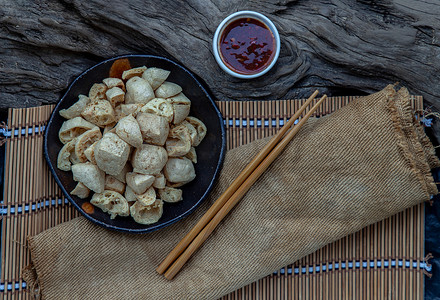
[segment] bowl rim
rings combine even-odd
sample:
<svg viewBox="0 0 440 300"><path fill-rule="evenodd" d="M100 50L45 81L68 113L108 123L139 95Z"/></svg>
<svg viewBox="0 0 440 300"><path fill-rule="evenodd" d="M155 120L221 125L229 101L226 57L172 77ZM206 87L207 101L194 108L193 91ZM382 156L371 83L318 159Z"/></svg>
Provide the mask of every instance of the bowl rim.
<svg viewBox="0 0 440 300"><path fill-rule="evenodd" d="M113 57L102 61L88 68L75 78L68 87L54 108L44 129L44 133L43 150L45 159L52 174L59 187L62 191L64 195L83 216L94 223L102 226L105 228L121 232L130 233L146 233L155 231L170 225L179 221L191 214L207 197L211 191L219 176L222 168L226 152L226 131L222 115L218 107L215 103L211 95L196 76L184 66L168 58L155 55L141 54L127 54ZM150 58L164 60L180 68L184 71L196 82L199 87L205 94L211 103L220 121L221 137L221 143L220 156L212 179L203 195L195 202L193 206L182 214L164 223L159 224L146 228L134 229L124 228L109 224L93 218L82 209L73 199L60 180L52 163L48 151L48 129L52 124L59 107L75 84L86 74L101 65L121 59L128 59L132 57L141 58Z"/></svg>
<svg viewBox="0 0 440 300"><path fill-rule="evenodd" d="M226 17L218 26L216 30L214 35L212 44L214 57L220 67L227 73L235 77L243 79L250 79L260 77L266 73L274 66L278 59L280 51L280 39L278 31L276 27L272 21L264 15L258 12L254 11L246 10L242 10L234 13ZM218 44L220 38L223 32L226 27L225 25L234 19L239 18L244 16L248 16L252 18L256 19L264 23L269 29L272 33L275 39L276 49L275 54L270 64L266 68L259 72L254 74L242 74L234 71L227 67L221 58L219 49Z"/></svg>

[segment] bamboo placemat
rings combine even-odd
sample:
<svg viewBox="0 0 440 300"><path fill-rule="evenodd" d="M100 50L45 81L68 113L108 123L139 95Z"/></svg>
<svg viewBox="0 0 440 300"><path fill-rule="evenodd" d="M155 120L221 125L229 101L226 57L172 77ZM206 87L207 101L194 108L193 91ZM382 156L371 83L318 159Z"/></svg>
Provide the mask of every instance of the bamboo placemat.
<svg viewBox="0 0 440 300"><path fill-rule="evenodd" d="M234 292L222 299L412 299L422 299L425 263L424 256L424 210L421 204L333 243L291 265ZM54 106L44 106L35 108L9 110L7 127L1 129L6 138L0 141L5 144L4 186L1 210L1 259L0 292L4 299L31 299L30 292L21 275L21 270L31 261L25 238L80 215L64 197L52 177L42 155L44 127ZM303 100L280 100L276 101L251 101L247 102L223 101L217 103L224 116L227 130L227 145L229 149L275 133L302 104ZM332 112L351 101L355 97L335 97L328 99L323 108L316 112L318 116ZM413 108L417 111L423 111L422 97L412 97Z"/></svg>

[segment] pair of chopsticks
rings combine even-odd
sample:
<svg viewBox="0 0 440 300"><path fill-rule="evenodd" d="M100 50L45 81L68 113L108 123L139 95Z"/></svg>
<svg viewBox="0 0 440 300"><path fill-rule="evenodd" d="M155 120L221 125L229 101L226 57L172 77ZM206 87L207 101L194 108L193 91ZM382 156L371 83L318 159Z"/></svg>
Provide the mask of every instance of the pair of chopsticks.
<svg viewBox="0 0 440 300"><path fill-rule="evenodd" d="M159 274L164 274L165 278L171 280L179 271L197 249L198 249L214 230L221 221L229 212L243 197L255 182L278 156L293 138L308 119L319 107L327 97L326 95L322 96L319 100L299 121L288 133L288 131L307 108L317 95L319 91L317 89L306 101L302 106L270 141L264 147L245 168L228 188L214 203L187 235L183 238L156 269Z"/></svg>

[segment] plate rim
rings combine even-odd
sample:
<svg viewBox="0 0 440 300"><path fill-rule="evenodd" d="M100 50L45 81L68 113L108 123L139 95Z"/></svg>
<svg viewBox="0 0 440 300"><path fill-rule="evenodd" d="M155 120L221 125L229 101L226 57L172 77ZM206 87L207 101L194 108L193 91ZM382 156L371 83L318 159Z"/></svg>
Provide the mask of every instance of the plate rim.
<svg viewBox="0 0 440 300"><path fill-rule="evenodd" d="M73 206L85 217L90 221L103 227L115 231L129 233L146 233L155 231L175 223L185 218L193 212L207 197L212 190L214 185L217 181L221 171L225 157L226 151L226 131L222 115L212 96L204 86L196 76L184 66L170 59L161 56L145 54L127 54L113 57L102 61L88 68L75 78L69 85L67 89L54 108L51 114L44 131L43 151L46 162L54 178L64 195ZM84 75L100 65L121 59L131 58L129 57L144 58L152 58L166 61L180 68L188 74L196 82L199 87L206 95L214 109L220 122L221 136L221 143L220 156L213 177L204 193L196 202L193 206L182 214L166 222L151 227L139 229L122 228L117 226L108 224L99 220L93 218L82 209L72 198L65 188L58 176L48 154L48 129L52 125L55 115L55 113L77 81L81 79Z"/></svg>

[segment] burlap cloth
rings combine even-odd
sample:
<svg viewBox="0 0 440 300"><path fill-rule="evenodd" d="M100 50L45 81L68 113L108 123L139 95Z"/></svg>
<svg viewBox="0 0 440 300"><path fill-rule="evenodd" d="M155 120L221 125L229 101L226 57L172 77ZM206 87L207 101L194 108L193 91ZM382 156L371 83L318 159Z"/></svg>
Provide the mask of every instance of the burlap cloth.
<svg viewBox="0 0 440 300"><path fill-rule="evenodd" d="M140 235L124 234L103 229L81 217L57 226L29 239L32 263L24 272L26 282L46 299L215 299L287 265L331 242L430 198L431 194L438 193L429 169L439 165L432 146L411 112L408 93L405 88L396 93L391 85L382 91L357 100L328 116L308 121L284 152L258 181L175 278L171 282L154 272L157 266L264 144L267 140L261 140L227 152L221 176L209 199L191 216L171 226L150 234Z"/></svg>

